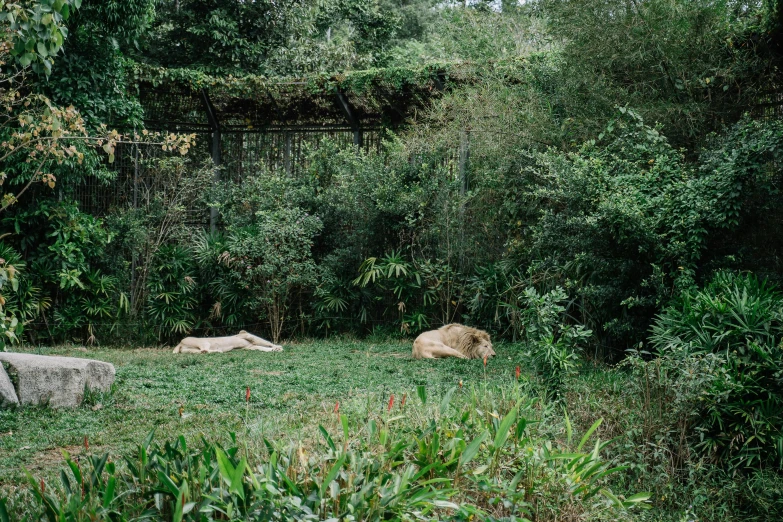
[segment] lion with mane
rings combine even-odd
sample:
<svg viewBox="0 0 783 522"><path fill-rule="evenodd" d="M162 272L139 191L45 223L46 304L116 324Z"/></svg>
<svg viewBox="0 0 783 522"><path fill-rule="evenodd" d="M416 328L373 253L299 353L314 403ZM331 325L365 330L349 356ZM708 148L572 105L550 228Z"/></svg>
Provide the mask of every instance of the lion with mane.
<svg viewBox="0 0 783 522"><path fill-rule="evenodd" d="M490 337L487 332L459 324L452 323L435 330L424 332L417 337L413 344L413 357L417 359L425 358L429 359L433 358L454 357L466 359L480 359L495 356Z"/></svg>

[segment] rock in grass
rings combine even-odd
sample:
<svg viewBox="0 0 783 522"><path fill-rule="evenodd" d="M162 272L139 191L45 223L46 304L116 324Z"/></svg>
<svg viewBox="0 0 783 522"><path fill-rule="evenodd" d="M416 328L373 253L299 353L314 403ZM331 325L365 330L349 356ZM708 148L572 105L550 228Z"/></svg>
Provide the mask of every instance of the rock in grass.
<svg viewBox="0 0 783 522"><path fill-rule="evenodd" d="M6 408L16 406L20 403L19 402L14 387L4 368L3 364L0 364L0 408Z"/></svg>
<svg viewBox="0 0 783 522"><path fill-rule="evenodd" d="M19 404L24 405L46 405L57 408L78 406L84 398L85 390L108 392L115 378L115 370L113 365L104 362L78 358L47 356L9 352L0 354L0 361L8 367L8 373L14 383Z"/></svg>

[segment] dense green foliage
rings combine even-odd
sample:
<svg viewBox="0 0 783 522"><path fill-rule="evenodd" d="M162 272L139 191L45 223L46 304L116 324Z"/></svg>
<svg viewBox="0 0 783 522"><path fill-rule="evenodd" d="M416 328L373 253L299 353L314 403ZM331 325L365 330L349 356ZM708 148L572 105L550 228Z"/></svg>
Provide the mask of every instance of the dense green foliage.
<svg viewBox="0 0 783 522"><path fill-rule="evenodd" d="M32 0L0 5L0 175L0 333L1 345L16 344L172 342L187 334L218 334L246 328L274 340L341 335L410 336L448 322L466 322L519 345L546 399L565 405L580 390L572 383L594 363L622 361L626 389L614 393L631 420L612 424L624 437L632 469L664 496L664 486L697 479L702 465L745 481L777 481L783 468L780 295L773 285L782 281L783 213L779 204L783 140L778 89L783 62L783 2L772 0L539 0L516 2L403 0L244 2L232 0L120 1ZM226 179L207 161L206 132L201 138L147 133L135 75L179 89L213 88L228 97L264 97L284 104L297 95L313 107L339 89L370 113L378 103L415 96L417 109L402 126L380 130L381 144L359 150L336 139L306 142L292 176L265 160L244 164L240 179ZM254 475L209 506L242 511L250 497L263 509L300 509L326 516L325 488L304 469L290 483L267 476L277 492L299 490L298 501L270 497ZM216 447L206 446L195 461L181 442L157 449L161 462L173 460L202 474L192 486L210 491L226 480ZM98 218L79 206L86 184L95 198L131 181L116 177L115 153L134 166L134 192ZM345 448L312 465L347 472L362 458L373 471L388 454L359 445L350 458ZM359 498L354 509L381 517L434 509L413 504L374 511ZM407 476L364 474L382 488ZM337 492L330 499L337 513L347 513L349 501ZM756 513L739 492L732 513ZM496 418L474 421L495 434L503 415ZM417 491L443 491L417 476ZM217 213L216 229L206 230L208 208ZM528 509L497 493L506 509ZM508 486L500 481L477 488L483 493ZM461 482L460 470L451 467L442 475ZM143 488L169 487L156 482L157 468ZM224 140L224 155L243 153L250 141L230 152ZM137 480L114 469L116 482ZM454 427L436 425L426 436Z"/></svg>
<svg viewBox="0 0 783 522"><path fill-rule="evenodd" d="M225 448L203 439L197 448L190 447L183 436L162 446L154 441L152 432L133 454L124 456L125 466L119 467L106 455L75 459L64 453L67 470L62 472L57 487L29 475L32 502L0 500L0 516L12 520L51 520L90 518L121 520L323 520L375 520L400 519L437 520L447 516L453 520L527 518L539 513L544 517L563 508L557 504L581 504L584 515L620 517L649 498L647 492L618 497L605 484L612 475L622 471L600 455L609 443L589 440L600 422L594 423L577 444L569 435L562 451L533 438L534 400L520 394L518 386L508 398L480 391L454 399L455 387L438 399L437 416L414 423L393 422L427 409L427 389L420 385L417 399L396 406L391 398L386 413L358 428L347 414L335 414L342 428L341 438L320 425L321 443L306 452L301 443L280 447L265 439L267 456L260 459L242 447L242 439L231 433L232 446ZM492 409L496 419L470 407L473 402ZM512 457L519 446L528 446L522 458Z"/></svg>
<svg viewBox="0 0 783 522"><path fill-rule="evenodd" d="M498 519L516 509L519 517L532 511L538 521L554 521L570 515L589 520L679 521L688 514L689 518L762 521L781 517L783 480L772 471L732 475L693 453L676 453L679 434L665 435L678 426L673 394L658 402L657 374L648 366L648 377L621 369L583 371L564 380L559 400L547 399L545 384L527 369L534 365L523 344L496 343L497 356L485 366L454 360L423 362L409 359L410 343L342 339L288 344L281 353L234 352L220 356L185 355L173 358L168 350L152 349L39 348L39 353L96 358L114 363L119 381L112 393L88 397L86 405L70 411L33 408L0 411L0 429L7 434L0 439L0 497L8 497L13 521L18 509L40 509L22 467L27 469L64 510L69 509L60 472L64 468L74 498L81 495L70 468L63 462L62 448L88 477L93 466L87 455L110 455L116 482L111 508L150 509L151 518L175 507L175 497L156 471L168 464L178 487L187 476L189 501L224 508L236 498L222 478L213 447L237 448L231 466L246 456L249 468L244 475L245 498L291 507L292 488L281 475L267 476L273 450L300 494L305 488L321 499L320 483L344 450L343 415L348 423L347 454L333 499L330 487L321 514L346 503L370 500L346 480L380 472L373 467L358 469L350 464L356 458L382 461L399 442L403 448L393 460L405 464L391 468L388 459L381 481L431 464L432 478L461 476L457 484L422 483L430 478L413 480L412 487L432 487L455 504L478 507ZM632 492L651 491L650 510L606 511L608 499L600 492L586 501L576 489L588 479L627 499ZM601 478L590 472L576 482L571 465L593 450L598 439L612 442L599 450L600 463L627 468ZM82 510L101 513L108 476L105 467L97 490L86 487ZM155 440L147 453L149 470L143 481L134 480L123 455L140 471L139 447L155 427ZM517 405L517 398L524 398L498 458L492 448L504 417ZM458 470L449 456L463 453L488 430L475 456ZM269 481L283 497L256 491L248 471ZM161 485L163 496L156 505L140 492ZM404 500L389 495L391 510L406 509ZM574 453L570 459L546 461L547 454ZM602 421L579 449L583 435L602 417ZM511 490L512 480L524 465L527 469ZM379 442L380 431L388 431L386 446ZM323 426L334 444L335 452L318 426ZM178 469L177 463L194 472L189 476ZM312 500L303 499L301 505L313 506ZM497 457L497 470L489 469ZM187 451L177 436L183 435Z"/></svg>
<svg viewBox="0 0 783 522"><path fill-rule="evenodd" d="M783 327L783 297L779 292L752 276L735 276L730 273L719 273L703 290L684 294L681 305L668 308L660 315L651 331L651 345L660 353L660 362L674 372L693 361L697 361L703 375L699 382L692 383L690 413L698 442L694 447L716 460L728 462L732 467L780 467L783 460L783 434L780 428L783 423Z"/></svg>

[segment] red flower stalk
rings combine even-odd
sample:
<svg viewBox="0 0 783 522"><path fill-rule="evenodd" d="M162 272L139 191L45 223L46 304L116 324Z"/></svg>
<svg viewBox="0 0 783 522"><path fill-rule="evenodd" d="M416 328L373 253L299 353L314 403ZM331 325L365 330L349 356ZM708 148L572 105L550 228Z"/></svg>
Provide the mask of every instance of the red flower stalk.
<svg viewBox="0 0 783 522"><path fill-rule="evenodd" d="M40 488L42 495L45 491L45 484L43 480L44 479L40 479Z"/></svg>
<svg viewBox="0 0 783 522"><path fill-rule="evenodd" d="M483 358L483 364L486 369L487 364L488 356L485 355Z"/></svg>
<svg viewBox="0 0 783 522"><path fill-rule="evenodd" d="M406 402L407 396L408 395L404 393L400 404L400 408L404 408Z"/></svg>
<svg viewBox="0 0 783 522"><path fill-rule="evenodd" d="M459 387L461 390L463 386L463 382L461 379L459 382Z"/></svg>
<svg viewBox="0 0 783 522"><path fill-rule="evenodd" d="M245 396L246 400L246 403L249 402L251 394L250 388L248 385L246 388L246 392Z"/></svg>
<svg viewBox="0 0 783 522"><path fill-rule="evenodd" d="M333 413L337 414L339 411L339 406L340 404L338 400L334 406Z"/></svg>
<svg viewBox="0 0 783 522"><path fill-rule="evenodd" d="M394 401L394 394L391 394L389 402L387 411L391 411L392 407L393 409Z"/></svg>
<svg viewBox="0 0 783 522"><path fill-rule="evenodd" d="M83 444L86 452L87 451L89 450L89 445L88 438L85 434Z"/></svg>
<svg viewBox="0 0 783 522"><path fill-rule="evenodd" d="M515 374L516 380L519 380L520 378L521 372L520 367L518 364L515 369Z"/></svg>

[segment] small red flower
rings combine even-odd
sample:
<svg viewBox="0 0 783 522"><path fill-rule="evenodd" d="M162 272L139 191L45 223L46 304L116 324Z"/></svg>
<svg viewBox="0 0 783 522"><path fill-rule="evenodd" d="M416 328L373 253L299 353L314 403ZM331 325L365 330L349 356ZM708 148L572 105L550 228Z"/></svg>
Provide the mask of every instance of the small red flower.
<svg viewBox="0 0 783 522"><path fill-rule="evenodd" d="M389 402L387 411L391 411L392 407L393 409L394 401L394 394L391 394Z"/></svg>
<svg viewBox="0 0 783 522"><path fill-rule="evenodd" d="M85 434L83 444L86 452L87 451L89 450L89 443L88 438Z"/></svg>
<svg viewBox="0 0 783 522"><path fill-rule="evenodd" d="M42 495L45 491L45 484L43 480L44 479L40 479L40 488Z"/></svg>
<svg viewBox="0 0 783 522"><path fill-rule="evenodd" d="M248 387L250 386L246 387L246 392L245 396L246 400L246 403L249 402L251 394L250 387Z"/></svg>
<svg viewBox="0 0 783 522"><path fill-rule="evenodd" d="M518 380L520 379L521 371L520 367L518 364L515 369L515 374L516 380Z"/></svg>
<svg viewBox="0 0 783 522"><path fill-rule="evenodd" d="M461 390L463 386L463 382L461 379L459 382L459 387Z"/></svg>
<svg viewBox="0 0 783 522"><path fill-rule="evenodd" d="M403 394L403 396L400 404L400 408L404 408L406 402L407 396L407 394Z"/></svg>
<svg viewBox="0 0 783 522"><path fill-rule="evenodd" d="M488 356L485 355L483 358L483 364L485 368L487 365Z"/></svg>
<svg viewBox="0 0 783 522"><path fill-rule="evenodd" d="M333 413L337 414L339 411L339 406L340 404L338 400L334 406Z"/></svg>

